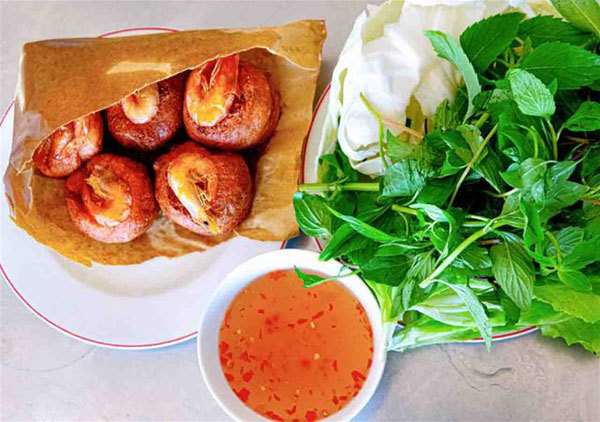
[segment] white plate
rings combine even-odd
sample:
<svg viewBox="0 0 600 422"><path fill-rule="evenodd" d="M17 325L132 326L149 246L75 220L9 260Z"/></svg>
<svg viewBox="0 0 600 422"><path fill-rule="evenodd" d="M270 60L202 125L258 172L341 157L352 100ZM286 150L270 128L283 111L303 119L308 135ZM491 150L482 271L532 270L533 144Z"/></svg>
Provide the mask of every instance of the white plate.
<svg viewBox="0 0 600 422"><path fill-rule="evenodd" d="M96 264L89 268L66 259L50 249L36 242L10 220L8 205L4 197L4 185L0 183L1 198L0 231L0 269L12 289L26 306L49 325L74 338L100 346L127 349L141 349L163 347L195 337L202 312L213 292L225 275L244 261L262 253L282 248L286 242L263 242L242 238L236 238L202 253L193 253L175 259L157 258L138 265L124 266L105 266ZM13 110L12 103L0 119L0 169L3 175L8 162L12 140ZM171 32L176 30L166 28L131 28L102 35L111 36L127 33Z"/></svg>
<svg viewBox="0 0 600 422"><path fill-rule="evenodd" d="M302 171L301 180L305 183L314 183L318 182L318 161L323 127L327 114L330 92L330 85L328 85L324 91L316 106L304 149L304 155L302 159ZM533 326L516 331L510 332L492 337L496 341L519 337L532 332L537 331L537 327ZM321 239L313 238L319 251L323 250L327 243ZM484 339L477 339L468 342L473 343L481 343Z"/></svg>

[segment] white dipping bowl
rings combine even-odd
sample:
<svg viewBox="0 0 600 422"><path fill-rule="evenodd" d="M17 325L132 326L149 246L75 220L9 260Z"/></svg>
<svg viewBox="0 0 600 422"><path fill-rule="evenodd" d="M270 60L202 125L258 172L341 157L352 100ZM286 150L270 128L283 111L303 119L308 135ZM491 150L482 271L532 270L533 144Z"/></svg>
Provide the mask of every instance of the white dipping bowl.
<svg viewBox="0 0 600 422"><path fill-rule="evenodd" d="M234 394L223 373L219 359L218 345L220 328L226 312L229 306L238 293L254 280L275 270L293 269L295 265L301 269L327 276L337 276L343 268L342 264L333 260L325 262L319 261L318 254L310 251L295 249L284 249L263 254L255 257L238 266L220 284L204 312L200 325L197 340L197 350L200 367L204 378L213 397L233 419L241 421L268 421L265 417L256 413L248 407ZM324 421L348 421L358 414L374 394L383 372L386 360L386 352L381 313L376 300L367 285L356 275L337 279L362 305L369 319L372 328L374 347L372 366L360 392L344 408L324 419Z"/></svg>

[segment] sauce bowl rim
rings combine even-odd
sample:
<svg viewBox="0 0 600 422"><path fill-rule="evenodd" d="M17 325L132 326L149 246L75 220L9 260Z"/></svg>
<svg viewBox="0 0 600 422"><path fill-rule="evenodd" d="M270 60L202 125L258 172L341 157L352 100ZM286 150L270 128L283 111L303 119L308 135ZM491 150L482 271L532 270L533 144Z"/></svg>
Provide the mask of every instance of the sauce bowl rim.
<svg viewBox="0 0 600 422"><path fill-rule="evenodd" d="M220 362L218 348L219 330L226 311L232 301L242 289L261 276L277 270L293 269L295 265L304 270L313 271L329 276L337 276L343 268L343 264L334 260L320 262L318 253L300 249L282 249L261 254L244 262L230 272L224 279L213 294L201 318L197 339L197 353L199 365L204 379L213 397L231 418L238 421L257 420L270 421L247 406L234 394L223 373ZM347 421L356 416L372 397L381 379L387 358L384 326L379 306L371 291L364 281L357 274L337 279L361 304L370 322L373 334L373 351L372 364L366 379L357 396L352 399L340 410L320 420L325 421Z"/></svg>

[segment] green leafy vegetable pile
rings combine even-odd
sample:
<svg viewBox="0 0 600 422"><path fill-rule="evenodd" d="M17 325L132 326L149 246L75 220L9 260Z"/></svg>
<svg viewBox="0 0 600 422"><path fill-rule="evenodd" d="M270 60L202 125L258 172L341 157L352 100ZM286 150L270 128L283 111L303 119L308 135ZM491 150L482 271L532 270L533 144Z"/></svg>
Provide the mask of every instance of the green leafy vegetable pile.
<svg viewBox="0 0 600 422"><path fill-rule="evenodd" d="M544 15L528 19L520 12L493 16L466 28L458 41L439 31L425 31L436 53L456 66L465 83L453 101L440 104L420 144L406 143L406 132L396 136L385 130L378 113L363 95L362 100L380 122L379 143L386 171L377 181L356 173L340 150L320 157L320 183L303 185L293 199L297 221L305 234L328 240L320 259L339 259L348 265L347 273L359 273L379 300L385 322L401 321L404 327L394 332L389 349L401 351L425 345L483 338L489 349L492 335L537 325L545 336L561 337L569 344L578 343L588 350L600 355L600 101L600 7L596 1L553 1L566 20ZM324 279L297 271L308 287Z"/></svg>

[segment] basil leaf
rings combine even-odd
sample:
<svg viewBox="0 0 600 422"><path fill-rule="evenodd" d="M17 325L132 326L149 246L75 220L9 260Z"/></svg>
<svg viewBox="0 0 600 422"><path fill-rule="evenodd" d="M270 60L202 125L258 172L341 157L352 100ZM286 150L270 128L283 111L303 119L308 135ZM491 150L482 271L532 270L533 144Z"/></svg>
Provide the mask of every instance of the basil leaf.
<svg viewBox="0 0 600 422"><path fill-rule="evenodd" d="M293 205L297 222L303 232L309 236L319 238L329 238L331 235L331 215L327 208L326 204L323 198L315 195L309 195L298 191L293 198Z"/></svg>
<svg viewBox="0 0 600 422"><path fill-rule="evenodd" d="M556 78L559 89L577 89L583 86L589 85L600 78L600 56L590 52L580 47L561 42L548 42L540 45L530 54L522 59L518 67L531 73L541 80L544 84L549 84Z"/></svg>
<svg viewBox="0 0 600 422"><path fill-rule="evenodd" d="M404 239L389 234L367 223L356 217L348 215L343 215L327 205L324 206L336 217L348 223L351 228L358 233L368 238L381 243L386 243Z"/></svg>
<svg viewBox="0 0 600 422"><path fill-rule="evenodd" d="M367 243L368 239L366 239L365 243L359 243L360 239L359 236L349 223L344 223L333 235L328 244L320 254L319 259L325 261L336 258L352 250L362 247ZM387 207L375 209L359 214L359 218L368 223L374 221L387 211Z"/></svg>
<svg viewBox="0 0 600 422"><path fill-rule="evenodd" d="M465 285L448 283L442 280L436 280L451 288L460 298L464 302L474 321L476 326L484 340L486 347L489 351L491 347L492 329L488 317L485 312L485 310L480 301L470 288Z"/></svg>
<svg viewBox="0 0 600 422"><path fill-rule="evenodd" d="M495 245L490 249L490 253L492 261L492 271L497 282L503 290L515 303L520 309L526 309L530 306L532 298L533 286L535 279L535 270L531 259L520 244L512 241L505 240L500 245Z"/></svg>
<svg viewBox="0 0 600 422"><path fill-rule="evenodd" d="M521 112L526 115L532 116L549 117L555 113L555 105L553 96L545 85L537 78L529 72L519 69L511 69L507 75L514 98Z"/></svg>
<svg viewBox="0 0 600 422"><path fill-rule="evenodd" d="M466 121L473 114L474 110L473 100L481 91L481 87L474 69L467 56L458 43L453 38L442 32L438 31L427 30L423 32L430 41L434 49L438 56L447 60L455 66L461 74L467 88L468 94L468 104L467 111L462 121Z"/></svg>
<svg viewBox="0 0 600 422"><path fill-rule="evenodd" d="M498 55L505 51L517 34L519 23L525 15L521 13L510 13L491 16L480 21L476 22L464 30L460 37L460 45L470 60L475 70L481 74L485 71Z"/></svg>
<svg viewBox="0 0 600 422"><path fill-rule="evenodd" d="M298 267L294 266L295 271L298 276L303 282L305 288L311 287L322 283L327 281L334 280L336 277L327 278L320 276L312 274L308 274L299 269Z"/></svg>
<svg viewBox="0 0 600 422"><path fill-rule="evenodd" d="M588 101L581 104L574 114L563 124L563 128L576 132L600 130L600 103L596 102Z"/></svg>
<svg viewBox="0 0 600 422"><path fill-rule="evenodd" d="M598 36L600 36L600 4L598 4L597 0L551 0L553 5L560 13L563 17L577 26L582 29L594 32Z"/></svg>
<svg viewBox="0 0 600 422"><path fill-rule="evenodd" d="M407 272L411 265L412 261L408 256L404 255L398 256L375 256L361 267L364 277L369 280L387 285L398 286L405 277Z"/></svg>
<svg viewBox="0 0 600 422"><path fill-rule="evenodd" d="M580 29L571 23L562 20L562 19L547 15L533 17L520 23L518 33L518 37L523 40L529 37L533 47L535 47L546 42L559 41L575 45L581 45L589 41L591 34Z"/></svg>
<svg viewBox="0 0 600 422"><path fill-rule="evenodd" d="M569 268L565 268L559 267L557 272L558 278L561 282L575 290L581 292L587 292L592 290L592 285L588 278L581 272L577 270Z"/></svg>

